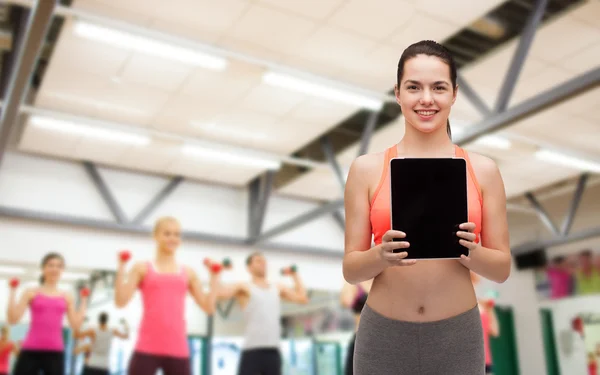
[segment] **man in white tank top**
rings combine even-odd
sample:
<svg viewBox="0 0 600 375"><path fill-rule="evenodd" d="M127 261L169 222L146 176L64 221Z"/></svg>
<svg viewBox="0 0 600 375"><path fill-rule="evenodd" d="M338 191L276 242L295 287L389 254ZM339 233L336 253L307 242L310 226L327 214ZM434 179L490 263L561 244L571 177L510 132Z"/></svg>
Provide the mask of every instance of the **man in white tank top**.
<svg viewBox="0 0 600 375"><path fill-rule="evenodd" d="M289 288L282 285L274 285L266 280L266 259L261 253L253 253L246 260L247 268L252 278L251 282L234 284L229 286L219 286L218 300L223 300L235 298L243 311L245 328L243 348L238 371L238 375L281 375L282 365L280 350L281 328L280 322L281 312L281 300L301 304L308 303L307 293L297 273L293 272L287 272L294 280L294 288Z"/></svg>
<svg viewBox="0 0 600 375"><path fill-rule="evenodd" d="M83 375L106 375L110 374L110 350L113 337L118 337L122 339L128 339L129 335L129 330L125 321L122 321L124 328L124 332L114 329L110 329L107 324L108 322L108 314L104 312L99 315L99 326L95 329L91 328L85 331L80 331L75 334L75 339L82 339L88 337L90 340L90 344L86 345L86 353L90 356L86 359Z"/></svg>

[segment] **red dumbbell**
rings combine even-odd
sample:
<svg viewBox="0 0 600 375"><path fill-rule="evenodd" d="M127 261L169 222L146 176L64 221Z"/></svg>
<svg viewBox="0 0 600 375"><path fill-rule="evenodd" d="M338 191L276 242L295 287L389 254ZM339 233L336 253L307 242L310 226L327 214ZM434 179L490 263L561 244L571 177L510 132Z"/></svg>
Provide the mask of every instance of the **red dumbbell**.
<svg viewBox="0 0 600 375"><path fill-rule="evenodd" d="M124 250L119 253L119 257L122 262L127 262L131 258L131 254L130 251L126 250Z"/></svg>
<svg viewBox="0 0 600 375"><path fill-rule="evenodd" d="M80 290L80 296L83 297L88 297L90 294L90 290L87 288L85 287Z"/></svg>
<svg viewBox="0 0 600 375"><path fill-rule="evenodd" d="M215 262L209 258L205 258L204 261L204 265L209 269L211 273L218 273L222 271L223 267L221 264Z"/></svg>
<svg viewBox="0 0 600 375"><path fill-rule="evenodd" d="M20 283L19 279L15 278L12 278L9 283L9 284L12 289L16 289L19 285Z"/></svg>

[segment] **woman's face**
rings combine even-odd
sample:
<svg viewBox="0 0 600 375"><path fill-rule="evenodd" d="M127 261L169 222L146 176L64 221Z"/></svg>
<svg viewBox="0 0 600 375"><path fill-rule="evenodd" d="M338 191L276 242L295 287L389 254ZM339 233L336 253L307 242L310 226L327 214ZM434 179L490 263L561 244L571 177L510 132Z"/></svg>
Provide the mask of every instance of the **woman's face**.
<svg viewBox="0 0 600 375"><path fill-rule="evenodd" d="M42 268L42 273L44 277L45 282L56 283L60 280L64 268L64 264L61 258L52 258L45 263Z"/></svg>
<svg viewBox="0 0 600 375"><path fill-rule="evenodd" d="M418 55L405 62L403 76L401 77L400 86L396 88L396 97L405 118L406 124L423 133L430 133L443 128L445 133L446 123L456 98L456 90L452 85L450 74L450 68L444 61L434 56Z"/></svg>
<svg viewBox="0 0 600 375"><path fill-rule="evenodd" d="M173 221L166 221L160 225L156 232L154 236L157 243L159 249L164 250L170 252L174 252L179 246L181 242L181 230L180 226L177 222Z"/></svg>

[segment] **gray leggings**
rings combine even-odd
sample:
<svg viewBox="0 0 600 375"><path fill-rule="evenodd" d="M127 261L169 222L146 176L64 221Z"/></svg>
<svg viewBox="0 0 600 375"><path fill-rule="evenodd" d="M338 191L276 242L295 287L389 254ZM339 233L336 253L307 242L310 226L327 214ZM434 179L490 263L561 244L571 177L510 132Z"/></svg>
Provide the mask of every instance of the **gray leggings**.
<svg viewBox="0 0 600 375"><path fill-rule="evenodd" d="M485 375L485 358L482 326L478 306L454 317L440 321L420 323L395 320L380 315L365 304L361 317L356 337L354 356L354 375Z"/></svg>

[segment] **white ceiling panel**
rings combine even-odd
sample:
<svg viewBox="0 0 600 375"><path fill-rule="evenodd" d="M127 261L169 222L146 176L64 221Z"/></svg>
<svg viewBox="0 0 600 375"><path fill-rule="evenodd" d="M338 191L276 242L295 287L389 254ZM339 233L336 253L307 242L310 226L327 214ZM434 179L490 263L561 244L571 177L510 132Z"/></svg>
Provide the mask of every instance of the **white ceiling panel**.
<svg viewBox="0 0 600 375"><path fill-rule="evenodd" d="M165 91L175 91L181 87L184 82L191 74L195 70L191 66L158 57L154 57L150 59L140 54L134 54L127 62L118 77L124 81L153 87Z"/></svg>
<svg viewBox="0 0 600 375"><path fill-rule="evenodd" d="M564 59L560 61L559 66L567 70L576 74L582 74L588 71L597 67L600 63L600 42L586 48L573 56Z"/></svg>
<svg viewBox="0 0 600 375"><path fill-rule="evenodd" d="M312 0L292 1L270 0L257 0L258 3L274 7L317 20L323 20L333 13L337 8L343 4L345 0Z"/></svg>
<svg viewBox="0 0 600 375"><path fill-rule="evenodd" d="M344 28L371 38L379 40L383 39L390 35L393 31L406 24L415 12L415 5L410 2L398 0L393 1L385 0L371 0L367 1L359 0L348 0L327 20L329 24Z"/></svg>
<svg viewBox="0 0 600 375"><path fill-rule="evenodd" d="M563 59L568 58L588 47L600 42L600 28L596 28L582 21L579 21L571 16L564 16L557 19L539 29L536 35L530 51L530 55L547 62L552 63L558 63Z"/></svg>
<svg viewBox="0 0 600 375"><path fill-rule="evenodd" d="M241 99L256 85L260 83L263 70L262 68L242 63L231 63L225 72L215 72L202 69L197 69L191 76L187 78L185 83L181 89L181 93L195 97L199 103L203 103L204 101L215 102L219 101L225 104Z"/></svg>
<svg viewBox="0 0 600 375"><path fill-rule="evenodd" d="M254 5L239 19L232 26L229 35L241 40L247 40L267 48L283 52L291 51L315 29L317 25L315 22L304 17L285 12L265 6L258 5Z"/></svg>
<svg viewBox="0 0 600 375"><path fill-rule="evenodd" d="M194 123L199 124L208 124L214 121L215 116L220 115L226 106L219 100L211 100L207 98L200 100L192 95L184 95L182 94L172 97L151 122L151 127L171 132L186 134L195 133L193 126Z"/></svg>
<svg viewBox="0 0 600 375"><path fill-rule="evenodd" d="M83 137L78 143L74 151L74 158L82 160L92 160L99 163L114 164L118 162L125 151L129 149L132 146L121 143L117 143L113 141L102 141L87 137Z"/></svg>
<svg viewBox="0 0 600 375"><path fill-rule="evenodd" d="M167 166L163 172L173 175L181 175L205 181L217 181L220 183L237 186L246 185L255 177L264 172L264 170L253 168L242 168L232 165L227 165L222 163L186 156L182 154L180 157L176 158Z"/></svg>
<svg viewBox="0 0 600 375"><path fill-rule="evenodd" d="M317 169L301 175L280 189L278 189L278 194L280 194L309 199L328 200L340 199L343 196L339 182L332 171L327 169Z"/></svg>
<svg viewBox="0 0 600 375"><path fill-rule="evenodd" d="M397 63L402 52L399 48L383 44L366 53L363 57L354 60L344 68L343 72L346 80L358 86L370 89L374 91L385 92L392 90L396 80Z"/></svg>
<svg viewBox="0 0 600 375"><path fill-rule="evenodd" d="M72 6L75 8L95 14L101 14L110 17L117 18L124 21L142 25L148 24L152 16L152 9L156 8L161 2L161 0L121 0L117 1L95 0L74 0Z"/></svg>
<svg viewBox="0 0 600 375"><path fill-rule="evenodd" d="M159 1L154 8L154 14L152 26L170 33L174 33L183 37L206 42L213 42L226 33L237 21L251 5L250 1L242 0L221 0L217 1L207 0L172 0L168 1Z"/></svg>
<svg viewBox="0 0 600 375"><path fill-rule="evenodd" d="M59 38L54 49L52 56L51 65L59 67L63 69L84 70L89 73L110 77L117 75L131 55L131 51L126 50L102 44L82 38L73 34L73 22L70 20L66 20Z"/></svg>
<svg viewBox="0 0 600 375"><path fill-rule="evenodd" d="M455 23L434 18L422 12L416 12L411 18L405 26L399 28L389 39L389 43L393 44L399 48L399 54L401 55L402 51L410 45L421 40L432 40L440 42L449 37L460 29Z"/></svg>
<svg viewBox="0 0 600 375"><path fill-rule="evenodd" d="M319 125L325 130L334 126L355 112L356 112L356 108L345 104L328 101L317 98L308 98L293 109L288 115L288 119L298 122Z"/></svg>
<svg viewBox="0 0 600 375"><path fill-rule="evenodd" d="M573 18L586 22L590 25L600 29L600 24L598 21L600 18L600 1L595 0L591 0L586 2L570 13Z"/></svg>
<svg viewBox="0 0 600 375"><path fill-rule="evenodd" d="M377 43L372 39L360 36L342 29L326 25L320 28L309 36L295 45L290 54L301 57L308 60L321 63L326 65L335 66L339 69L346 66L354 64L352 60L359 59L365 54L376 47Z"/></svg>
<svg viewBox="0 0 600 375"><path fill-rule="evenodd" d="M126 168L156 173L163 173L168 170L167 166L171 165L174 159L181 157L180 150L180 143L158 139L153 139L152 143L147 147L131 147L122 154L118 162L118 164ZM174 174L167 172L168 176Z"/></svg>
<svg viewBox="0 0 600 375"><path fill-rule="evenodd" d="M80 138L79 136L40 129L29 126L25 126L24 130L21 137L18 149L22 151L27 151L55 156L72 158Z"/></svg>
<svg viewBox="0 0 600 375"><path fill-rule="evenodd" d="M492 0L462 1L458 2L443 0L421 0L416 2L418 10L433 17L452 23L459 24L460 26L469 24L476 19L487 13L505 1L501 0Z"/></svg>
<svg viewBox="0 0 600 375"><path fill-rule="evenodd" d="M307 98L306 95L293 91L271 86L265 83L261 83L256 86L242 99L239 102L240 107L246 109L275 116L283 116L292 110Z"/></svg>

